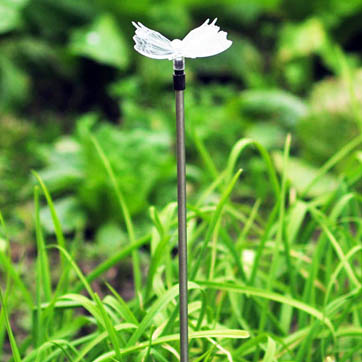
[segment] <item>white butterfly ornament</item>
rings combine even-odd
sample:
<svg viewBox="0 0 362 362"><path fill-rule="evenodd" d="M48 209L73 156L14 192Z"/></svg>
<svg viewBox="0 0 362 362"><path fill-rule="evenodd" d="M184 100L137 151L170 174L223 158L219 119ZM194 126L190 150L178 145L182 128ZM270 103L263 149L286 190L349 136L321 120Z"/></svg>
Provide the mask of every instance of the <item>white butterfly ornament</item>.
<svg viewBox="0 0 362 362"><path fill-rule="evenodd" d="M219 31L220 27L215 25L217 18L210 25L208 18L202 25L189 32L183 40L176 39L171 41L159 33L146 27L138 21L138 23L132 22L136 29L134 39L135 43L134 47L136 51L145 56L155 59L165 59L172 60L182 58L195 58L212 56L222 52L229 48L232 43L227 37L227 33L223 31Z"/></svg>

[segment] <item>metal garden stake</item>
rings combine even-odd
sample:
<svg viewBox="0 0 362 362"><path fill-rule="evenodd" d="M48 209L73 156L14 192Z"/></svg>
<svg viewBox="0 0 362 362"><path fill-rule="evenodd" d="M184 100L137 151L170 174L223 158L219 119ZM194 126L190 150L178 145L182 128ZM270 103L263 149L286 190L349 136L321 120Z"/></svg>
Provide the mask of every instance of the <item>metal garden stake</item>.
<svg viewBox="0 0 362 362"><path fill-rule="evenodd" d="M155 59L167 59L173 61L174 76L173 74L176 101L177 159L178 193L178 238L179 272L180 316L180 348L181 362L188 362L188 300L187 277L187 250L186 197L186 171L185 148L184 103L185 77L185 63L184 58L194 58L211 56L223 52L231 46L232 42L227 39L227 33L223 31L219 31L219 27L215 25L217 18L210 25L208 18L202 25L189 32L183 40L176 39L171 41L159 33L148 28L139 22L138 23L132 22L136 29L134 39L135 43L134 47L136 51L145 56Z"/></svg>

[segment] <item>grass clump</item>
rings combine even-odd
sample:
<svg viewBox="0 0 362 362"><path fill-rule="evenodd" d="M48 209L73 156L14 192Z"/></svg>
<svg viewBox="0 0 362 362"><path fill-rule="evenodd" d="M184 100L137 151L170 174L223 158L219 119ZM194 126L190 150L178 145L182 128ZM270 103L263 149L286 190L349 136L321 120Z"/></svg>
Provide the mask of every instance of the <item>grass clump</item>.
<svg viewBox="0 0 362 362"><path fill-rule="evenodd" d="M355 151L362 143L361 136L354 139L327 161L300 191L295 188L288 168L290 143L290 136L285 143L281 166L277 171L268 152L256 141L241 139L233 148L223 171L218 171L205 147L199 141L197 148L207 162L213 182L188 208L190 354L193 361L358 361L360 357L362 329L361 296L361 243L362 229L360 183L362 172L343 175L334 189L311 197L309 191L332 169ZM125 222L129 243L100 263L85 275L77 264L83 245L76 234L75 241L65 237L45 183L35 174L40 186L35 187L36 262L30 277L36 287L23 278L22 261L14 262L11 257L11 244L6 235L6 225L2 219L1 229L4 246L0 252L3 277L1 298L0 333L2 357L15 361L170 361L179 360L177 259L173 252L177 245L177 222L176 205L172 203L160 210L150 207L151 228L140 239L135 236L133 221L108 159L96 139L91 139L116 196ZM240 201L235 195L243 176L238 167L243 165L243 151L250 148L257 151L265 164L273 192L273 199ZM99 282L113 267L131 260L134 280L134 298L126 301L114 286L104 283L105 290L99 289ZM43 234L39 214L40 190L44 195L51 212L57 244L47 243ZM19 330L19 307L26 312L29 324ZM53 269L57 252L59 256L56 273Z"/></svg>

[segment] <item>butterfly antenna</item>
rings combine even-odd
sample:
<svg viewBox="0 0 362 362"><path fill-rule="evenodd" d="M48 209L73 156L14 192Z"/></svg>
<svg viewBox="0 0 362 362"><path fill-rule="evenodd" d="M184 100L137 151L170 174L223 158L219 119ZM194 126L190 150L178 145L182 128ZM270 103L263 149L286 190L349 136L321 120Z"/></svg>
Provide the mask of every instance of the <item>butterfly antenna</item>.
<svg viewBox="0 0 362 362"><path fill-rule="evenodd" d="M138 26L141 28L149 30L149 29L140 22L138 22Z"/></svg>

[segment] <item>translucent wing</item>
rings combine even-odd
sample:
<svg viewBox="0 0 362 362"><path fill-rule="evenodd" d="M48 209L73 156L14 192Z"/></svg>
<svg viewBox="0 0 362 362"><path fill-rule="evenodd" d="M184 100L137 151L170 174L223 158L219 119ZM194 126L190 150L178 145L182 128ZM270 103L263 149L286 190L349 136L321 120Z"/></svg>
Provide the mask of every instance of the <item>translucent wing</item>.
<svg viewBox="0 0 362 362"><path fill-rule="evenodd" d="M230 47L233 42L227 39L227 33L223 31L219 31L219 27L215 25L217 18L209 25L209 19L207 19L201 26L190 31L182 41L182 53L184 57L193 58L201 57L205 57L215 55L224 51Z"/></svg>
<svg viewBox="0 0 362 362"><path fill-rule="evenodd" d="M134 39L135 43L134 47L136 51L145 56L156 59L173 59L174 51L172 46L171 41L158 32L152 30L146 27L138 21L138 23L132 22L136 29Z"/></svg>

